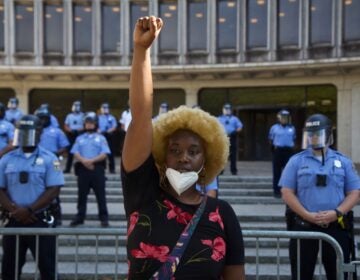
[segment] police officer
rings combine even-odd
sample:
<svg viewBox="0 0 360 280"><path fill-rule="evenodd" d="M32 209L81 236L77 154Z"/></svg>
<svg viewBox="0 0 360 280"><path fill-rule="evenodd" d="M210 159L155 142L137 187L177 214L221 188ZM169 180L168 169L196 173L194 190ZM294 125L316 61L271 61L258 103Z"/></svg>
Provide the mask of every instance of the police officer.
<svg viewBox="0 0 360 280"><path fill-rule="evenodd" d="M81 102L79 101L74 101L71 110L72 112L67 115L65 121L64 126L64 130L66 133L70 144L69 146L67 159L66 166L64 172L65 173L70 173L72 165L73 159L73 154L71 153L70 152L76 138L83 132L84 128L83 119L84 119L84 115L82 111L81 110Z"/></svg>
<svg viewBox="0 0 360 280"><path fill-rule="evenodd" d="M288 161L293 154L293 150L295 145L296 132L294 127L291 123L291 117L289 111L285 110L280 110L277 114L278 123L273 125L270 129L268 137L270 143L272 148L272 157L273 179L273 191L274 197L281 198L281 193L278 184L282 171Z"/></svg>
<svg viewBox="0 0 360 280"><path fill-rule="evenodd" d="M237 164L236 166L237 158L237 137L238 133L242 130L243 125L239 118L236 116L232 114L232 108L231 104L227 103L223 105L223 114L218 117L218 119L222 125L223 125L228 136L230 140L230 168L232 175L236 175L237 173Z"/></svg>
<svg viewBox="0 0 360 280"><path fill-rule="evenodd" d="M7 106L6 114L5 115L5 119L15 125L18 120L23 116L23 112L18 108L19 102L17 98L15 97L13 97L9 99Z"/></svg>
<svg viewBox="0 0 360 280"><path fill-rule="evenodd" d="M101 112L98 117L99 125L99 132L102 133L105 137L108 143L109 148L111 153L108 154L109 164L109 170L111 174L115 173L115 168L114 151L113 146L114 134L116 130L117 126L117 121L115 117L111 114L110 113L110 107L108 103L104 103L101 105L100 112Z"/></svg>
<svg viewBox="0 0 360 280"><path fill-rule="evenodd" d="M10 122L5 119L5 113L6 109L3 103L0 103L0 157L1 157L6 153L11 150L12 150L12 142L14 135L14 127Z"/></svg>
<svg viewBox="0 0 360 280"><path fill-rule="evenodd" d="M61 160L63 155L66 151L69 145L69 141L64 133L60 128L51 126L50 113L47 108L42 107L35 111L35 115L40 119L42 126L42 133L41 133L39 145L44 148L53 153ZM54 202L57 208L57 212L56 221L57 225L62 225L62 218L60 198L58 196Z"/></svg>
<svg viewBox="0 0 360 280"><path fill-rule="evenodd" d="M157 114L153 119L153 121L156 121L160 115L161 115L168 112L169 108L169 106L167 102L164 102L160 104L158 112L158 116Z"/></svg>
<svg viewBox="0 0 360 280"><path fill-rule="evenodd" d="M48 103L44 103L40 105L39 109L45 108L46 109L50 112L50 122L51 126L56 127L60 127L59 124L59 123L56 117L51 112L50 105Z"/></svg>
<svg viewBox="0 0 360 280"><path fill-rule="evenodd" d="M51 126L51 116L49 111L45 108L39 108L34 114L40 119L43 128L42 131L39 145L48 150L54 153L57 157L61 158L61 157L66 151L69 145L69 141L64 133L60 128Z"/></svg>
<svg viewBox="0 0 360 280"><path fill-rule="evenodd" d="M104 135L97 133L98 123L98 119L95 112L87 112L84 117L84 121L85 133L77 137L74 145L71 151L78 162L75 165L75 173L78 177L78 191L77 214L71 222L69 226L76 226L84 223L86 212L87 196L91 187L93 189L97 200L99 215L101 226L105 227L109 226L108 219L108 212L106 203L105 188L105 165L106 155L111 153Z"/></svg>
<svg viewBox="0 0 360 280"><path fill-rule="evenodd" d="M60 189L64 184L64 180L59 161L54 154L38 146L42 126L39 119L33 115L25 115L18 121L13 145L19 147L4 156L0 161L0 203L7 212L8 222L6 227L11 228L46 228L52 225L53 218L47 209L51 203L59 194ZM38 248L36 245L36 236L20 236L18 240L18 247L16 245L17 238L12 235L4 235L2 243L3 248L2 267L2 279L7 280L20 279L21 270L26 260L26 252L29 247L33 256L38 259L38 263L41 279L47 279L51 280L56 278L55 271L56 249L55 236L39 236L38 241ZM18 275L15 275L16 266L18 269ZM18 256L18 264L16 265L16 256ZM19 249L17 253L15 248Z"/></svg>
<svg viewBox="0 0 360 280"><path fill-rule="evenodd" d="M291 157L282 173L279 183L281 187L283 200L294 213L290 230L297 231L316 231L326 233L338 241L343 251L345 262L349 262L350 243L347 220L348 214L359 200L360 180L350 159L340 153L329 148L333 141L331 121L325 115L317 114L311 116L306 120L303 135L303 146L305 150ZM313 279L313 275L320 243L316 240L300 240L300 279ZM336 279L336 259L335 250L325 241L322 245L322 259L328 280ZM292 279L297 279L297 240L290 240L290 254Z"/></svg>

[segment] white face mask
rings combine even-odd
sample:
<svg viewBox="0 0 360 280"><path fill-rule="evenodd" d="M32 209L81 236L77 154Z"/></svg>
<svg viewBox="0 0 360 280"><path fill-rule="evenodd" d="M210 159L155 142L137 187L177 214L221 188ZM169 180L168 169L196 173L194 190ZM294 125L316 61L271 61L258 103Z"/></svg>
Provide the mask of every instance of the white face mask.
<svg viewBox="0 0 360 280"><path fill-rule="evenodd" d="M187 172L181 173L171 168L167 168L166 172L166 176L169 181L169 182L173 188L179 196L188 189L195 184L198 180L198 173L200 173L203 167L201 167L201 169L197 172L191 171L193 172Z"/></svg>

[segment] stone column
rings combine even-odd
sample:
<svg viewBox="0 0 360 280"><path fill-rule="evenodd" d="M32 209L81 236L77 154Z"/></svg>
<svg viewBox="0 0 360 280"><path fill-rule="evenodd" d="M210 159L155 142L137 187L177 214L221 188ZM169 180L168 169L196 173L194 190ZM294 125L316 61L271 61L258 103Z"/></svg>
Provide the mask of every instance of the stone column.
<svg viewBox="0 0 360 280"><path fill-rule="evenodd" d="M352 130L352 125L351 121L352 115L352 103L351 99L352 91L351 86L346 83L341 84L343 85L337 85L338 90L337 97L337 122L336 126L337 130L337 147L339 151L343 153L352 158L352 152L353 152L351 140Z"/></svg>
<svg viewBox="0 0 360 280"><path fill-rule="evenodd" d="M351 157L354 162L359 165L360 165L360 145L359 147L360 139L359 127L360 121L360 115L359 111L360 105L360 83L355 83L357 84L354 84L351 90L351 107L349 107L351 112L352 112L351 117L351 122L350 133L351 137L350 141L351 145Z"/></svg>
<svg viewBox="0 0 360 280"><path fill-rule="evenodd" d="M185 91L185 105L191 107L198 104L198 93L199 89L197 88L186 88Z"/></svg>
<svg viewBox="0 0 360 280"><path fill-rule="evenodd" d="M15 92L16 96L19 100L19 107L24 113L25 114L32 113L30 112L29 111L29 89L24 87L25 86L18 86L20 87L13 88Z"/></svg>

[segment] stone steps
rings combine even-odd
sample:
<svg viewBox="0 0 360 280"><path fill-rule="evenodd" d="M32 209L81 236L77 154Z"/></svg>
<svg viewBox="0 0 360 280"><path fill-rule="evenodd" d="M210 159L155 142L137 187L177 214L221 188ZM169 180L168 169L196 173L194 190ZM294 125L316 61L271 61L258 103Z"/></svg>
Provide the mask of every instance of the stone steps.
<svg viewBox="0 0 360 280"><path fill-rule="evenodd" d="M106 235L102 236L89 235L81 236L77 239L74 235L60 235L58 241L59 248L58 267L62 280L75 279L75 273L78 279L101 279L106 280L115 279L116 270L118 279L125 279L127 271L126 252L126 221L124 211L120 176L116 174L107 176L106 188L110 223L110 229L120 229L120 235L117 240L119 248L115 248L115 237ZM265 176L260 177L220 176L220 183L219 198L226 200L232 205L243 230L286 230L284 215L285 209L284 201L272 197L271 177ZM290 280L290 269L288 253L288 240L284 239L264 238L259 239L251 238L244 238L246 261L246 279L264 279L272 280L279 279ZM63 215L63 223L61 228L67 228L76 211L77 192L76 179L73 175L66 174L66 184L60 193ZM87 210L87 216L84 224L77 227L82 229L87 228L91 229L101 227L98 220L96 198L91 192L88 197ZM23 270L23 279L34 279L34 265L31 255L27 254L27 263ZM355 229L356 239L360 241L360 228L356 224ZM356 223L360 224L360 214L355 218ZM75 259L76 251L76 244L78 248L78 255ZM356 211L360 213L360 205ZM256 266L256 261L262 265ZM94 277L97 271L98 277ZM118 264L114 265L117 259Z"/></svg>

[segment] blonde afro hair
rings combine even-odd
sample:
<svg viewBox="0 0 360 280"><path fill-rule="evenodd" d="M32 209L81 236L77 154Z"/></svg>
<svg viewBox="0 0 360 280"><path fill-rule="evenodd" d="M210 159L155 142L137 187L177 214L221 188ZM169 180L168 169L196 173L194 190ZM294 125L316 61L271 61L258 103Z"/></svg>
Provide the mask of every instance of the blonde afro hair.
<svg viewBox="0 0 360 280"><path fill-rule="evenodd" d="M153 124L153 144L152 151L155 161L159 168L164 167L168 142L169 137L176 131L180 129L184 129L189 130L197 134L204 141L205 147L205 164L204 162L205 172L203 182L204 186L208 184L223 170L228 159L229 149L229 141L227 136L223 127L217 119L201 109L197 109L181 106L177 108L159 116L159 117Z"/></svg>

